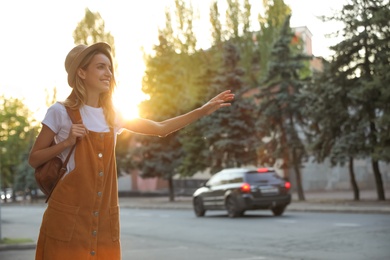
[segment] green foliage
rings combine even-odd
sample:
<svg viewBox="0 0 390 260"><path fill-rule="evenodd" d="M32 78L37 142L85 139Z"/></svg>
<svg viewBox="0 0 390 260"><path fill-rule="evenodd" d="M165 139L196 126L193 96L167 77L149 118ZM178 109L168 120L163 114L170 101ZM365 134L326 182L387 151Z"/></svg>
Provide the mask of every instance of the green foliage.
<svg viewBox="0 0 390 260"><path fill-rule="evenodd" d="M182 0L175 0L176 12L175 11L176 17L176 21L178 25L176 30L177 34L175 38L176 46L180 52L189 53L194 53L196 49L197 40L195 35L193 31L193 22L195 17L193 9L191 2L190 1L190 6L186 7L186 1Z"/></svg>
<svg viewBox="0 0 390 260"><path fill-rule="evenodd" d="M325 159L329 158L333 166L337 164L343 165L348 162L350 157L356 158L361 156L358 151L364 148L365 144L364 139L364 135L359 129L359 123L360 119L351 107L349 98L350 88L349 81L338 77L339 74L332 74L330 70L331 64L324 63L324 72L314 75L314 81L303 91L301 96L304 105L302 108L303 113L309 123L307 131L306 131L309 144L309 148L317 161L322 163Z"/></svg>
<svg viewBox="0 0 390 260"><path fill-rule="evenodd" d="M312 89L323 99L332 102L332 109L318 106L312 111L310 116L318 123L322 133L316 142L321 143L326 136L329 146L323 153L322 158L333 152L332 147L336 150L339 156L365 157L369 156L375 160L389 161L389 146L390 140L389 127L389 90L388 86L390 82L389 64L390 50L390 26L386 17L390 15L389 4L384 1L367 1L355 0L344 6L342 11L332 17L324 18L325 22L334 19L344 22L345 26L342 32L345 36L344 40L331 48L335 53L329 65L324 72L318 79ZM324 119L320 119L326 112L329 116ZM320 150L321 146L315 146L316 151ZM328 112L333 110L333 115ZM332 146L337 144L337 148Z"/></svg>
<svg viewBox="0 0 390 260"><path fill-rule="evenodd" d="M291 15L291 9L285 4L283 0L275 0L271 2L267 1L263 1L265 11L265 15L263 16L259 14L258 17L260 29L259 33L254 35L256 44L256 59L253 60L253 63L258 66L257 73L257 82L263 81L267 74L268 63L271 58L271 50L273 49L273 45L276 39L278 39L280 32L284 22L289 15Z"/></svg>
<svg viewBox="0 0 390 260"><path fill-rule="evenodd" d="M105 26L105 22L99 12L92 13L87 7L85 10L85 15L83 19L79 22L73 33L74 43L77 44L81 44L90 45L99 42L107 42L111 47L111 51L115 61L115 44L113 35L109 32L107 32ZM114 61L113 67L117 68L116 62Z"/></svg>
<svg viewBox="0 0 390 260"><path fill-rule="evenodd" d="M299 200L304 200L300 169L306 157L306 150L302 130L305 125L302 114L301 108L303 105L300 94L307 82L307 78L301 78L301 71L305 69L304 62L312 58L301 54L296 54L292 51L291 42L294 35L289 27L290 16L288 16L280 32L280 36L273 46L271 53L271 58L267 75L256 96L258 100L259 104L257 111L258 118L257 123L259 146L259 159L262 164L273 166L277 159L283 159L283 163L282 167L284 171L285 177L289 177L289 170L294 169Z"/></svg>
<svg viewBox="0 0 390 260"><path fill-rule="evenodd" d="M196 18L191 2L190 1L189 6L186 5L187 1L181 0L175 0L175 6L174 17L176 18L175 23L177 26L174 28L172 24L172 13L170 9L166 7L165 14L165 28L159 30L159 34L162 35L171 46L174 51L178 53L194 53L196 49L197 40L195 34L193 30L193 23Z"/></svg>
<svg viewBox="0 0 390 260"><path fill-rule="evenodd" d="M170 9L165 11L166 19L165 28L159 30L159 45L155 46L153 53L145 56L146 69L143 81L143 91L151 97L140 105L141 116L157 120L162 120L182 113L201 105L220 91L231 89L236 95L236 99L233 103L231 108L223 109L179 131L177 135L181 153L169 156L180 158L180 163L176 164L171 161L171 165L178 165L176 169L168 168L168 175L177 172L184 176L190 176L199 171L207 169L210 165L214 165L214 171L223 166L236 166L248 164L256 164L255 130L253 116L254 104L251 99L244 97L246 92L259 80L260 62L258 42L253 40L253 34L250 29L251 4L246 0L241 3L240 1L228 1L228 9L226 13L226 27L222 28L217 1L213 2L210 8L210 20L212 27L212 35L214 46L206 51L189 48L195 42L189 39L187 46L185 39L193 38L192 26L189 22L194 17L192 7L186 7L183 1L175 1L177 28L173 28ZM139 137L140 141L145 146L150 145L154 148L142 148L142 153L147 157L149 162L140 163L145 166L150 163L150 174L145 172L145 176L153 176L157 173L161 175L161 171L154 171L152 165L158 165L161 157L158 153L169 154L169 149L165 150L167 142L163 150L161 140L157 138ZM173 149L177 143L169 142ZM141 149L135 149L134 154L139 153ZM284 12L289 13L287 6ZM278 2L276 6L284 6ZM274 30L280 29L275 26Z"/></svg>
<svg viewBox="0 0 390 260"><path fill-rule="evenodd" d="M321 161L328 156L334 164L338 163L343 164L350 158L367 157L371 158L378 194L378 199L384 200L384 191L378 161L382 160L388 162L390 158L389 153L390 137L389 124L389 92L390 74L389 70L390 44L390 25L387 18L390 14L390 5L388 1L357 0L350 0L339 13L335 13L332 17L323 17L324 21L338 20L344 24L344 28L337 33L344 35L344 40L331 48L335 53L321 76L317 76L314 84L305 95L314 107L307 109L307 115L312 121L316 128L317 137L313 138L314 142L313 149L317 159ZM314 98L315 94L320 102L315 106Z"/></svg>
<svg viewBox="0 0 390 260"><path fill-rule="evenodd" d="M220 15L217 1L214 1L210 7L210 13L209 15L210 17L212 42L213 47L214 46L221 46L219 45L223 42L223 38L222 25L220 19Z"/></svg>
<svg viewBox="0 0 390 260"><path fill-rule="evenodd" d="M0 244L11 244L11 245L27 243L32 243L36 242L32 239L28 238L9 238L5 237L1 239L0 240Z"/></svg>
<svg viewBox="0 0 390 260"><path fill-rule="evenodd" d="M182 176L193 176L195 173L203 171L211 166L211 156L209 148L205 141L203 125L199 123L195 123L188 126L179 133L179 139L182 146L182 150L183 154L182 159L179 166L178 165L177 172Z"/></svg>
<svg viewBox="0 0 390 260"><path fill-rule="evenodd" d="M141 145L138 152L142 155L142 159L139 164L141 171L141 176L145 178L154 177L159 177L165 179L170 179L177 173L176 170L180 162L181 156L182 156L181 145L177 137L177 133L174 133L164 138L157 137L143 136L139 138Z"/></svg>
<svg viewBox="0 0 390 260"><path fill-rule="evenodd" d="M153 120L160 121L176 116L182 113L184 108L186 108L185 103L188 99L185 95L187 90L184 83L186 81L179 79L186 76L186 71L181 67L176 65L184 54L178 54L173 51L172 45L161 34L159 38L160 43L154 47L155 56L149 56L145 59L147 67L143 81L142 89L144 93L149 95L150 99L143 101L140 105L140 112L142 117L148 118ZM180 143L177 137L177 133L174 133L164 138L144 136L139 137L142 146L134 152L142 154L142 160L139 165L142 170L143 177L162 177L167 179L173 176L181 156Z"/></svg>
<svg viewBox="0 0 390 260"><path fill-rule="evenodd" d="M208 156L207 162L210 162L211 172L213 173L218 171L224 167L238 167L246 165L256 165L256 154L254 145L255 131L253 113L254 105L249 98L245 98L245 94L248 89L243 80L244 72L239 66L240 54L237 47L233 44L226 43L224 47L224 52L223 61L219 71L217 72L212 81L212 88L208 92L213 95L227 89L231 89L236 96L236 100L232 102L232 106L226 109L221 109L209 116L202 119L197 123L202 132L204 141L209 151L204 154Z"/></svg>
<svg viewBox="0 0 390 260"><path fill-rule="evenodd" d="M21 158L21 162L20 164L16 166L16 174L14 178L14 190L17 191L32 192L30 191L38 189L35 178L34 173L34 169L29 165L28 160L29 153L26 152L22 154Z"/></svg>
<svg viewBox="0 0 390 260"><path fill-rule="evenodd" d="M32 170L29 165L28 167L26 154L28 154L31 148L34 139L37 133L37 129L33 125L33 121L31 113L21 100L13 98L5 98L3 95L0 99L0 120L1 124L0 135L0 165L1 183L2 187L13 187L13 186L18 175L23 173L18 171L18 166L25 165L25 169L30 172Z"/></svg>
<svg viewBox="0 0 390 260"><path fill-rule="evenodd" d="M240 11L240 5L238 0L227 0L228 7L226 11L226 29L225 36L226 34L226 39L236 39L240 36L239 31L239 26L241 22Z"/></svg>
<svg viewBox="0 0 390 260"><path fill-rule="evenodd" d="M125 172L127 173L136 168L135 162L135 158L131 158L132 154L129 150L131 145L134 144L136 138L134 134L128 131L124 131L119 135L117 137L116 147L115 149L117 165L117 173L118 177L121 173L121 172Z"/></svg>
<svg viewBox="0 0 390 260"><path fill-rule="evenodd" d="M283 160L282 169L283 167L285 177L289 178L289 172L293 169L295 173L297 191L299 200L305 200L301 179L301 169L303 162L306 158L306 149L302 132L305 125L302 114L301 108L303 104L299 94L307 82L307 78L301 78L302 73L305 69L305 62L312 58L303 54L296 54L291 45L294 36L289 25L290 19L288 15L280 32L280 36L273 46L271 53L271 59L268 66L267 76L264 81L264 86L260 88L257 97L260 103L258 108L259 118L257 125L259 129L259 138L262 142L260 143L259 150L260 161L273 164L277 158Z"/></svg>

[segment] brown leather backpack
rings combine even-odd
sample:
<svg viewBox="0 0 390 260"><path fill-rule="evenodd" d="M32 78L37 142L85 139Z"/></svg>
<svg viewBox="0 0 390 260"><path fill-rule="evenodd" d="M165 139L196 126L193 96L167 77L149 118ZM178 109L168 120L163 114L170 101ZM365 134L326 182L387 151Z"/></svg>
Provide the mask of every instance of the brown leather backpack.
<svg viewBox="0 0 390 260"><path fill-rule="evenodd" d="M52 193L58 182L64 175L67 169L67 164L73 151L75 148L77 141L72 147L65 161L64 162L57 156L36 168L34 173L36 182L41 191L47 196L46 203L49 199ZM72 121L73 124L76 123L72 110L68 107L66 107L67 112ZM51 145L55 144L54 140Z"/></svg>

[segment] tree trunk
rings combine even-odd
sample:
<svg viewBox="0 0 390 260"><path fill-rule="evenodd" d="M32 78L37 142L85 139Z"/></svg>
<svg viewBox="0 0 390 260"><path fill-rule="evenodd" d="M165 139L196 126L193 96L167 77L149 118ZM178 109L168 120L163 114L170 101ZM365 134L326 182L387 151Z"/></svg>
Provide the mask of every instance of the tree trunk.
<svg viewBox="0 0 390 260"><path fill-rule="evenodd" d="M379 168L379 162L376 160L372 160L372 165L376 182L376 184L378 200L385 200L385 195L382 178L381 175Z"/></svg>
<svg viewBox="0 0 390 260"><path fill-rule="evenodd" d="M355 178L354 167L353 168L354 164L353 157L350 157L349 160L349 170L351 186L352 186L354 194L354 200L356 201L360 200L359 188L358 186Z"/></svg>
<svg viewBox="0 0 390 260"><path fill-rule="evenodd" d="M168 180L169 190L169 201L173 202L174 201L175 201L174 191L173 178L172 176L169 176Z"/></svg>
<svg viewBox="0 0 390 260"><path fill-rule="evenodd" d="M300 201L304 201L305 199L304 193L302 185L301 175L300 166L297 161L296 150L294 147L292 153L293 159L294 169L296 177L297 190L298 194L298 198Z"/></svg>
<svg viewBox="0 0 390 260"><path fill-rule="evenodd" d="M300 170L298 166L294 165L294 168L296 176L297 190L298 194L298 198L300 201L304 201L305 199L304 193L301 181L301 174Z"/></svg>
<svg viewBox="0 0 390 260"><path fill-rule="evenodd" d="M379 163L377 159L371 159L371 162L375 178L378 200L385 200L385 194L384 190L383 183L379 167ZM376 138L377 134L376 124L372 120L370 123L370 132L371 146L372 146L374 150L378 143ZM372 113L368 113L370 114L370 118L375 118L375 116L373 112ZM374 111L373 109L369 111Z"/></svg>

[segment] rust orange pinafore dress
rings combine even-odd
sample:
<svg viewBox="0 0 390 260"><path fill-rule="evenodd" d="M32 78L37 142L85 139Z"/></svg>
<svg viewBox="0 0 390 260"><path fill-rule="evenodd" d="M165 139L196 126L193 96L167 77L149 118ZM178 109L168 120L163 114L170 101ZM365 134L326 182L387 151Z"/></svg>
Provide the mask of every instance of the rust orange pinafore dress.
<svg viewBox="0 0 390 260"><path fill-rule="evenodd" d="M119 216L118 194L116 168L114 132L111 127L109 132L100 133L91 131L85 137L78 141L75 150L75 168L60 181L52 194L42 220L36 251L36 260L121 260ZM81 118L79 111L75 111L76 118Z"/></svg>

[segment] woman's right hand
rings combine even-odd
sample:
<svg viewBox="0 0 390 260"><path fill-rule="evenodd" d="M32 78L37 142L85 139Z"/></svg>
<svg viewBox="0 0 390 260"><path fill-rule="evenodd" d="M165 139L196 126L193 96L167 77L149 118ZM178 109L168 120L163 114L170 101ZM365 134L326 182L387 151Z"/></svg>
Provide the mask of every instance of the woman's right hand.
<svg viewBox="0 0 390 260"><path fill-rule="evenodd" d="M85 126L85 125L81 123L76 123L78 124L72 124L71 128L70 129L68 138L66 139L67 145L69 145L70 146L75 144L77 140L83 138L87 133L88 135L88 130Z"/></svg>
<svg viewBox="0 0 390 260"><path fill-rule="evenodd" d="M88 132L87 128L81 123L76 124L72 124L70 129L68 138L61 142L55 145L52 145L55 134L50 128L45 125L43 125L42 129L37 138L30 152L29 159L29 164L34 168L36 168L52 158L56 156L69 147L75 144L78 138L83 138Z"/></svg>

